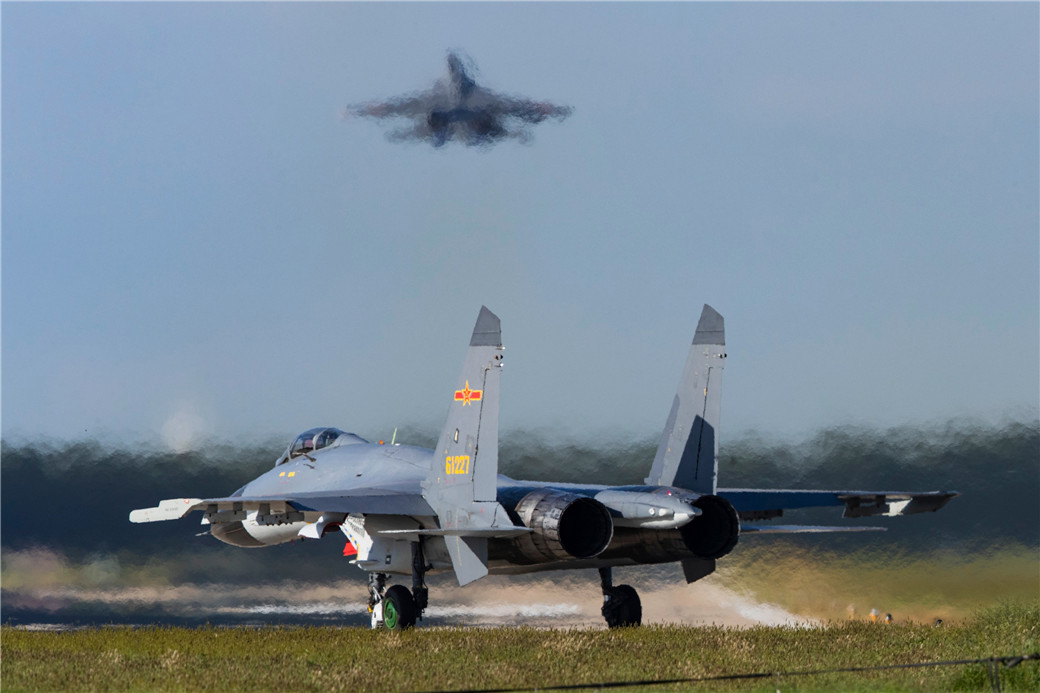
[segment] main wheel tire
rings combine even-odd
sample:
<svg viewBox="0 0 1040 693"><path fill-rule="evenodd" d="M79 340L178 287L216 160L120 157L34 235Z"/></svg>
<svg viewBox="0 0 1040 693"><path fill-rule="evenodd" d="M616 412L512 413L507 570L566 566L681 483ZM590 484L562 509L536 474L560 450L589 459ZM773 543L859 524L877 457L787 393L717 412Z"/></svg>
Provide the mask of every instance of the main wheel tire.
<svg viewBox="0 0 1040 693"><path fill-rule="evenodd" d="M622 627L633 626L640 626L642 614L641 601L636 590L631 585L623 584L616 588L618 592L623 594L623 601Z"/></svg>
<svg viewBox="0 0 1040 693"><path fill-rule="evenodd" d="M383 598L383 624L389 630L403 630L413 627L416 621L417 613L415 602L409 590L402 585L394 585L387 589Z"/></svg>
<svg viewBox="0 0 1040 693"><path fill-rule="evenodd" d="M602 609L602 613L607 623L609 628L631 627L640 626L642 613L641 602L635 589L629 585L619 585L610 589L610 598L606 600Z"/></svg>

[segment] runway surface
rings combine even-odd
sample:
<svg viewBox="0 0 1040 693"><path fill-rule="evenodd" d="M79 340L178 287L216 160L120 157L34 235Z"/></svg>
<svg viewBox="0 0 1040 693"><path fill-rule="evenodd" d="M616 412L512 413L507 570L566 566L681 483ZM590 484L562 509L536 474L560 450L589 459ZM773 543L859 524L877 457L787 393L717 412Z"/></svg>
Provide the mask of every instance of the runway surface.
<svg viewBox="0 0 1040 693"><path fill-rule="evenodd" d="M323 625L368 626L366 584L353 580L329 583L248 585L204 584L138 587L84 588L43 587L4 591L2 600L3 622L21 627L60 628L116 624L141 625ZM606 626L600 614L601 598L597 583L560 576L521 579L493 576L462 589L448 581L431 584L431 604L421 625L430 626L516 626L600 628ZM709 580L690 585L656 580L639 588L645 624L717 625L743 627L758 625L812 626L814 622L770 604L764 604Z"/></svg>

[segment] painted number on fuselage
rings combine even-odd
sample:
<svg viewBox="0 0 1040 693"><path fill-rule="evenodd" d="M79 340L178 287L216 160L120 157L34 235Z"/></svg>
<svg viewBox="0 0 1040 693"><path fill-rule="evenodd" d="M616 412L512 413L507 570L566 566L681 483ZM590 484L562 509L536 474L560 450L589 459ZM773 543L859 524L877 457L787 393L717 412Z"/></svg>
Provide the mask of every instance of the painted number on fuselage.
<svg viewBox="0 0 1040 693"><path fill-rule="evenodd" d="M446 456L446 466L445 470L447 475L464 474L468 474L470 465L470 455L458 455L456 456Z"/></svg>

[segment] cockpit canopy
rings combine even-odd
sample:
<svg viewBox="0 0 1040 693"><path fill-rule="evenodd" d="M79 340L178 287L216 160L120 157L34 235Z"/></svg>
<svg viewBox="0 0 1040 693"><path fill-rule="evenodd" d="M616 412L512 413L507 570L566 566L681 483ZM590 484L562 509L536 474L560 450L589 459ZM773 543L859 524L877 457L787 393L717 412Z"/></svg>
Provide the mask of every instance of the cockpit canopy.
<svg viewBox="0 0 1040 693"><path fill-rule="evenodd" d="M321 449L368 442L356 435L336 428L319 427L307 430L299 435L290 445L286 451L276 462L276 466L303 455L308 455Z"/></svg>

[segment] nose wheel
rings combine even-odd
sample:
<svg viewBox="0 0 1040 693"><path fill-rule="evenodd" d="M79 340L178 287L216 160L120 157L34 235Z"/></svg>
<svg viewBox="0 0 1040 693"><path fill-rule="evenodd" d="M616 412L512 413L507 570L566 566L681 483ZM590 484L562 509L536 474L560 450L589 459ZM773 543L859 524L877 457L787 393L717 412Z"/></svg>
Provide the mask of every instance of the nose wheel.
<svg viewBox="0 0 1040 693"><path fill-rule="evenodd" d="M389 630L404 630L414 627L417 620L421 619L428 602L428 589L425 584L424 578L427 567L424 558L421 542L417 542L413 545L413 586L411 591L402 585L394 585L384 590L385 584L389 576L383 573L371 573L369 580L369 609L371 616L371 626L374 630L382 626Z"/></svg>
<svg viewBox="0 0 1040 693"><path fill-rule="evenodd" d="M606 567L599 570L604 601L601 612L609 628L641 626L642 611L641 604L637 591L631 586L625 584L614 586L612 580L612 568Z"/></svg>
<svg viewBox="0 0 1040 693"><path fill-rule="evenodd" d="M383 625L389 630L404 630L412 627L416 624L417 612L415 601L408 589L401 585L394 585L387 590L384 596L382 608Z"/></svg>

